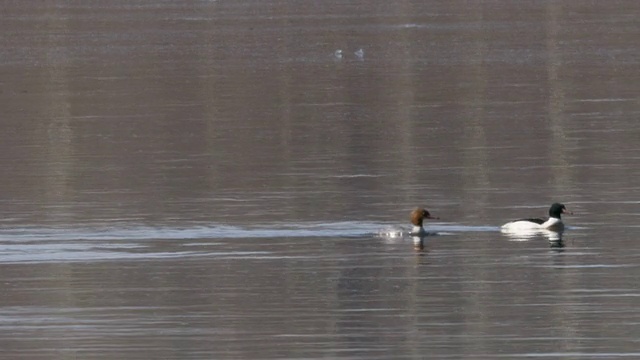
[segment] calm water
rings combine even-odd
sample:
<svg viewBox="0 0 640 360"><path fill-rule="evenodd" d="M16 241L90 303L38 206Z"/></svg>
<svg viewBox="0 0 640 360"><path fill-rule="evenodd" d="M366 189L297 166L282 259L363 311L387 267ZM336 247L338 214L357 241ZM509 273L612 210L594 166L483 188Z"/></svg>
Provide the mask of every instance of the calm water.
<svg viewBox="0 0 640 360"><path fill-rule="evenodd" d="M0 168L0 346L4 359L288 359L557 358L640 358L640 140L640 4L636 1L291 1L9 1L0 5ZM561 201L574 211L561 241L544 234L517 238L500 233L499 225L513 218L544 215L553 201ZM422 205L438 216L421 250L409 238L378 236L380 230L408 228L408 212Z"/></svg>

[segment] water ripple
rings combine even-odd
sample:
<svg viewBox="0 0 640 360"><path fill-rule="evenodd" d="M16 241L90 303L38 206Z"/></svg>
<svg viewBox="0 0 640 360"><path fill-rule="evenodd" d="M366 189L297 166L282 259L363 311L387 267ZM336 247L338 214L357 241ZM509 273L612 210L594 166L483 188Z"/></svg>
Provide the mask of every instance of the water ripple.
<svg viewBox="0 0 640 360"><path fill-rule="evenodd" d="M48 228L38 227L8 228L0 230L0 242L59 240L116 240L127 239L134 240L157 239L209 239L258 238L350 237L362 237L373 236L380 233L381 229L390 228L388 224L368 222L352 222L315 223L258 225L254 227L245 227L225 225L215 225L186 227L182 228L174 227L133 226L117 227L113 226ZM429 232L441 233L452 232L475 232L498 231L498 227L486 226L466 226L442 224L438 224L428 227ZM398 227L394 229L404 229Z"/></svg>

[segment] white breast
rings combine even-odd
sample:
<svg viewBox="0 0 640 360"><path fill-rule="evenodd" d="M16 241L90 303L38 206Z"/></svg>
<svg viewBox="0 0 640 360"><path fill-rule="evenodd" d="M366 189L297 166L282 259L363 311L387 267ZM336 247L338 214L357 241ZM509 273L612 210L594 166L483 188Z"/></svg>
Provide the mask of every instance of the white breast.
<svg viewBox="0 0 640 360"><path fill-rule="evenodd" d="M424 236L426 233L425 229L423 227L419 226L413 226L411 231L410 234L412 236Z"/></svg>
<svg viewBox="0 0 640 360"><path fill-rule="evenodd" d="M553 218L549 218L546 222L541 225L540 226L545 229L557 231L561 231L564 229L564 225L561 219L555 218L551 217Z"/></svg>

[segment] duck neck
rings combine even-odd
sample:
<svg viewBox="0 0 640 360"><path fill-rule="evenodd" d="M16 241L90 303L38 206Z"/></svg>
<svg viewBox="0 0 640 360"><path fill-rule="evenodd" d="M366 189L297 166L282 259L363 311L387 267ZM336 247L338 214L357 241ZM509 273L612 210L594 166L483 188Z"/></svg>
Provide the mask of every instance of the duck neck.
<svg viewBox="0 0 640 360"><path fill-rule="evenodd" d="M547 221L542 224L541 227L548 229L551 228L564 226L560 218L558 217L550 217Z"/></svg>

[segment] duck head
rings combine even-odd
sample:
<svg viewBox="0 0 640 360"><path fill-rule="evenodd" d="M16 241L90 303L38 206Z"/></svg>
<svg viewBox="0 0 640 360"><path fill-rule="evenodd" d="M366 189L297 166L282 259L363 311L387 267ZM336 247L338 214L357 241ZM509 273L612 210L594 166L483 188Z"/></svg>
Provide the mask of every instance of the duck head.
<svg viewBox="0 0 640 360"><path fill-rule="evenodd" d="M435 217L431 215L428 211L423 208L417 208L411 212L411 223L415 226L417 226L422 227L424 218L425 219L438 219L438 217Z"/></svg>
<svg viewBox="0 0 640 360"><path fill-rule="evenodd" d="M549 216L553 218L561 219L561 214L567 214L572 215L573 213L572 212L567 210L564 204L559 203L556 203L552 204L549 210Z"/></svg>

